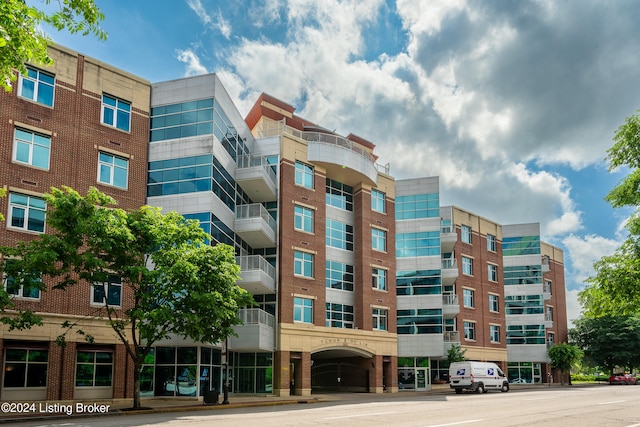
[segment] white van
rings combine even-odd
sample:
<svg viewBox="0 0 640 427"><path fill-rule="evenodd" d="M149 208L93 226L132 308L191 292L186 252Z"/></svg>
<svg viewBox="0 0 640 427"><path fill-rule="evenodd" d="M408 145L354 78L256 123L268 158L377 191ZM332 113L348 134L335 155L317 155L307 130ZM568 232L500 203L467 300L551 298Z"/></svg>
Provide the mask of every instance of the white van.
<svg viewBox="0 0 640 427"><path fill-rule="evenodd" d="M490 389L495 389L504 392L508 392L509 388L509 382L499 367L494 363L489 362L467 361L462 362L455 362L450 365L449 372L450 387L458 394L465 390L471 390L480 393L485 393Z"/></svg>

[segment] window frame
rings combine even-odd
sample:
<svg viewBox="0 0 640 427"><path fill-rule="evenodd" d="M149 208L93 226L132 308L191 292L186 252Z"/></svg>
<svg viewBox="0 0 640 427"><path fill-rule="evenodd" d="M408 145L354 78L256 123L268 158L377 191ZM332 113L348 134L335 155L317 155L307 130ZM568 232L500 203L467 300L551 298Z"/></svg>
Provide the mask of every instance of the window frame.
<svg viewBox="0 0 640 427"><path fill-rule="evenodd" d="M464 320L463 322L464 332L464 336L465 340L474 341L476 341L477 337L476 332L476 322L474 321Z"/></svg>
<svg viewBox="0 0 640 427"><path fill-rule="evenodd" d="M475 290L473 289L467 288L463 288L463 306L466 308L475 308Z"/></svg>
<svg viewBox="0 0 640 427"><path fill-rule="evenodd" d="M382 213L386 213L386 193L372 188L371 193L371 210L377 212Z"/></svg>
<svg viewBox="0 0 640 427"><path fill-rule="evenodd" d="M91 306L122 308L123 292L123 288L122 279L115 275L110 275L107 282L97 282L92 284L91 289ZM118 289L118 295L119 303L115 304L110 301L112 294L111 289ZM102 301L96 301L97 296L96 289L102 287Z"/></svg>
<svg viewBox="0 0 640 427"><path fill-rule="evenodd" d="M314 254L309 252L298 250L294 250L294 276L299 277L314 278ZM309 271L307 269L308 266ZM310 274L306 274L309 272Z"/></svg>
<svg viewBox="0 0 640 427"><path fill-rule="evenodd" d="M115 154L103 151L98 151L98 161L97 182L101 184L106 185L125 190L128 189L129 158ZM120 170L120 173L124 169L125 179L125 185L123 186L116 183L116 172ZM102 181L103 172L107 172L108 176L108 182ZM127 167L123 168L121 164L115 164L119 162L124 161ZM111 162L107 162L103 157L111 158Z"/></svg>
<svg viewBox="0 0 640 427"><path fill-rule="evenodd" d="M132 106L130 102L112 95L109 95L103 92L101 102L101 124L129 133L131 132L131 126ZM106 110L111 112L111 122L106 121L105 114ZM121 122L124 118L123 114L126 114L126 127ZM113 104L105 102L105 99L112 100ZM128 107L126 109L121 108L121 104Z"/></svg>
<svg viewBox="0 0 640 427"><path fill-rule="evenodd" d="M298 231L309 233L311 234L314 233L314 217L315 215L314 210L307 207L301 205L295 204L294 207L294 229Z"/></svg>
<svg viewBox="0 0 640 427"><path fill-rule="evenodd" d="M326 218L325 222L326 224L326 235L325 240L326 246L352 252L354 249L354 226L331 218Z"/></svg>
<svg viewBox="0 0 640 427"><path fill-rule="evenodd" d="M328 289L332 289L341 290L349 292L353 292L355 283L355 269L353 265L330 259L326 259L325 264L325 287ZM339 283L341 286L331 286L335 283ZM338 274L341 278L337 279Z"/></svg>
<svg viewBox="0 0 640 427"><path fill-rule="evenodd" d="M112 351L79 349L76 352L75 364L74 387L81 388L108 388L113 387L114 379L114 362L115 356ZM79 365L88 366L92 366L92 379L91 384L78 384ZM96 382L98 367L105 367L110 366L111 368L110 383L97 385ZM81 353L93 353L93 359L91 362L78 360L78 355ZM111 362L109 363L99 362L97 354L111 354Z"/></svg>
<svg viewBox="0 0 640 427"><path fill-rule="evenodd" d="M387 252L387 231L380 229L381 228L372 227L372 250L380 252ZM380 247L378 246L382 246L382 250Z"/></svg>
<svg viewBox="0 0 640 427"><path fill-rule="evenodd" d="M294 297L293 306L293 321L296 323L314 324L313 318L314 298Z"/></svg>
<svg viewBox="0 0 640 427"><path fill-rule="evenodd" d="M462 224L461 227L461 240L463 243L472 244L472 229L470 226Z"/></svg>
<svg viewBox="0 0 640 427"><path fill-rule="evenodd" d="M44 170L50 170L51 148L51 135L17 126L14 128L13 149L12 160L16 163ZM34 159L39 158L38 151L41 150L46 150L46 165L35 164ZM21 150L18 150L19 146L28 146L27 161L20 160L18 157ZM18 136L19 131L31 136L30 140ZM45 146L42 142L44 141L38 141L38 138L45 139L49 144Z"/></svg>
<svg viewBox="0 0 640 427"><path fill-rule="evenodd" d="M468 257L464 256L461 256L462 272L465 275L469 276L473 276L473 258Z"/></svg>
<svg viewBox="0 0 640 427"><path fill-rule="evenodd" d="M295 165L294 183L299 186L310 189L314 189L314 167L305 163L296 160Z"/></svg>
<svg viewBox="0 0 640 427"><path fill-rule="evenodd" d="M325 304L325 327L348 329L355 329L355 311L354 306L346 304L327 302Z"/></svg>
<svg viewBox="0 0 640 427"><path fill-rule="evenodd" d="M26 76L19 72L18 93L19 97L48 107L53 108L55 101L55 87L56 83L55 74L49 73L30 66L26 66L27 72ZM45 87L51 87L51 103L45 102L39 99L41 95L42 89ZM33 98L24 95L24 89L25 81L29 82L33 82ZM54 82L48 82L41 78L45 76L52 78ZM34 76L28 75L33 71L36 75Z"/></svg>
<svg viewBox="0 0 640 427"><path fill-rule="evenodd" d="M489 311L493 313L499 313L499 295L489 293L488 296L489 307Z"/></svg>
<svg viewBox="0 0 640 427"><path fill-rule="evenodd" d="M498 280L498 267L496 264L488 263L487 266L487 280L491 282L497 282Z"/></svg>
<svg viewBox="0 0 640 427"><path fill-rule="evenodd" d="M7 368L12 365L24 365L23 380L22 386L10 386L6 385L7 375L5 374L2 381L2 385L5 390L18 390L22 389L27 390L31 390L39 388L46 389L48 381L49 365L49 350L45 348L18 348L6 347L3 352L3 367ZM44 384L36 385L29 385L30 375L34 374L30 369L30 365L45 366L43 378L44 380ZM25 356L19 360L7 360L7 353L10 351L16 351L25 352ZM29 355L33 352L38 352L46 355L46 361L36 360ZM13 369L9 369L12 371L17 371Z"/></svg>
<svg viewBox="0 0 640 427"><path fill-rule="evenodd" d="M491 234L487 234L486 236L487 240L487 250L491 252L497 252L497 249L496 236Z"/></svg>
<svg viewBox="0 0 640 427"><path fill-rule="evenodd" d="M9 276L3 271L1 276L4 287L5 292L13 298L29 300L36 301L40 301L42 293L40 287L34 283L26 288L30 291L29 295L25 295L25 290L24 282L21 282L18 287L16 282L15 284L15 277ZM42 285L41 277L36 280ZM4 262L11 262L11 259L8 259ZM37 296L31 296L32 291ZM16 292L12 289L10 288L14 288Z"/></svg>
<svg viewBox="0 0 640 427"><path fill-rule="evenodd" d="M500 343L500 325L489 324L489 330L490 342L493 343Z"/></svg>
<svg viewBox="0 0 640 427"><path fill-rule="evenodd" d="M25 232L37 233L41 234L46 232L46 211L47 209L46 202L43 198L26 194L15 192L9 193L8 205L7 227L11 229L24 231ZM42 212L42 230L30 228L30 224L33 225L31 215L33 210L33 213ZM14 225L14 218L18 218L14 214L14 210L21 210L24 214L21 220L23 222L23 226ZM12 201L13 196L26 198L26 204L20 204ZM32 205L32 199L34 202L41 201L42 207Z"/></svg>
<svg viewBox="0 0 640 427"><path fill-rule="evenodd" d="M378 267L372 267L372 288L376 290L383 291L387 291L388 276L388 272L386 269Z"/></svg>
<svg viewBox="0 0 640 427"><path fill-rule="evenodd" d="M372 307L372 330L377 331L388 331L388 311L386 308Z"/></svg>

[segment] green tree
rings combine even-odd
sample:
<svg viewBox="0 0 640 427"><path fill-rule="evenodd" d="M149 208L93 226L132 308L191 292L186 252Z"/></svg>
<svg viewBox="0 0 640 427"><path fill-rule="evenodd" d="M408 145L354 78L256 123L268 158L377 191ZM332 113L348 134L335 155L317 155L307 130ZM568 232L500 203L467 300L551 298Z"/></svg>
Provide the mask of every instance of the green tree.
<svg viewBox="0 0 640 427"><path fill-rule="evenodd" d="M560 343L549 348L548 355L551 361L551 366L560 370L561 372L561 384L564 384L564 377L566 373L568 376L568 384L571 385L571 367L583 358L583 351L577 346L565 343Z"/></svg>
<svg viewBox="0 0 640 427"><path fill-rule="evenodd" d="M220 342L234 333L233 327L241 323L237 313L240 308L255 304L251 294L235 284L239 277L239 267L235 261L233 247L221 244L210 246L211 237L200 228L197 221L187 220L175 212L162 215L159 208L145 206L129 212L114 207L115 200L92 187L84 198L71 188L65 187L46 195L48 232L35 240L0 249L11 260L4 267L8 275L21 282L43 276L51 278L59 290L74 286L102 286L106 296L108 279L114 275L122 280L123 310L112 306L106 300L94 317L106 318L125 348L134 365L134 408L140 407L140 381L143 362L154 343L171 335L200 342ZM58 338L63 346L65 335L77 325L65 322L66 333ZM81 330L76 330L91 342L93 338Z"/></svg>
<svg viewBox="0 0 640 427"><path fill-rule="evenodd" d="M447 360L449 364L455 362L459 362L467 360L465 356L466 352L466 349L463 350L460 344L453 344L449 349L447 353Z"/></svg>
<svg viewBox="0 0 640 427"><path fill-rule="evenodd" d="M587 317L581 317L574 322L574 327L569 332L570 340L582 349L586 357L592 360L595 364L604 368L611 374L618 367L625 367L631 370L636 367L640 366L640 316L621 316L605 316L593 318Z"/></svg>
<svg viewBox="0 0 640 427"><path fill-rule="evenodd" d="M49 14L33 6L28 6L24 0L1 0L0 5L0 83L6 91L11 91L11 81L16 80L15 69L19 70L22 74L26 74L25 62L32 62L49 65L53 62L47 52L47 44L51 39L39 28L43 24L48 24L59 31L65 29L71 33L80 33L84 35L92 33L101 39L106 40L106 33L98 26L104 17L96 5L94 0L58 0L59 10ZM51 4L52 0L43 0L46 5Z"/></svg>

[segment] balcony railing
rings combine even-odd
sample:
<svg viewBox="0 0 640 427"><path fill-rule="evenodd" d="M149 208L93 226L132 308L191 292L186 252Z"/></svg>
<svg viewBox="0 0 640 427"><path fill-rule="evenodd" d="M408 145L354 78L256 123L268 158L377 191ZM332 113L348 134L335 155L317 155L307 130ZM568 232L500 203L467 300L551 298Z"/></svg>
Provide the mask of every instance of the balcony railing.
<svg viewBox="0 0 640 427"><path fill-rule="evenodd" d="M261 166L264 167L270 179L275 183L276 181L276 174L272 167L276 165L268 163L266 156L256 155L243 155L238 157L237 162L238 168L246 168L257 167Z"/></svg>
<svg viewBox="0 0 640 427"><path fill-rule="evenodd" d="M275 232L276 228L276 221L269 213L263 205L259 203L253 203L255 204L241 205L236 206L236 219L247 219L262 218Z"/></svg>
<svg viewBox="0 0 640 427"><path fill-rule="evenodd" d="M458 295L454 294L445 294L442 296L443 300L443 305L458 305L459 303Z"/></svg>
<svg viewBox="0 0 640 427"><path fill-rule="evenodd" d="M238 316L242 321L244 325L258 325L260 324L275 328L275 317L263 310L258 308L247 308L243 309L239 309Z"/></svg>
<svg viewBox="0 0 640 427"><path fill-rule="evenodd" d="M252 271L259 270L267 274L271 278L275 280L275 269L266 259L259 255L251 255L247 256L240 256L236 257L236 261L240 267L242 271Z"/></svg>
<svg viewBox="0 0 640 427"><path fill-rule="evenodd" d="M460 335L459 331L445 331L443 335L443 341L446 342L460 342Z"/></svg>
<svg viewBox="0 0 640 427"><path fill-rule="evenodd" d="M441 262L441 269L457 269L457 260L455 259L442 259Z"/></svg>

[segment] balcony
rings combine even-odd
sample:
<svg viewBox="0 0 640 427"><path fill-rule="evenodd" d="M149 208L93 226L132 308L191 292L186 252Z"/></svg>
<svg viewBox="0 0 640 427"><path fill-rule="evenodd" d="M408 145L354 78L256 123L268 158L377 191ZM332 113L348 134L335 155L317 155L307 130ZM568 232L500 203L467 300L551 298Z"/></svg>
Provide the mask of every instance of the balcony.
<svg viewBox="0 0 640 427"><path fill-rule="evenodd" d="M234 327L234 332L238 334L238 337L228 336L228 342L229 348L235 351L273 351L275 347L275 317L263 310L258 308L239 309L238 317L242 320L243 324Z"/></svg>
<svg viewBox="0 0 640 427"><path fill-rule="evenodd" d="M459 331L446 331L443 333L444 355L447 355L448 351L455 345L460 345L460 335Z"/></svg>
<svg viewBox="0 0 640 427"><path fill-rule="evenodd" d="M552 292L551 285L549 282L546 282L543 286L543 298L546 302L546 300L550 300L552 296Z"/></svg>
<svg viewBox="0 0 640 427"><path fill-rule="evenodd" d="M451 226L451 225L441 226L440 238L441 242L441 253L449 253L453 252L455 244L457 241L457 234L454 227Z"/></svg>
<svg viewBox="0 0 640 427"><path fill-rule="evenodd" d="M272 167L276 166L268 163L265 157L258 155L244 155L237 158L237 168L235 174L235 180L254 202L260 202L275 201L277 188L276 179L276 174Z"/></svg>
<svg viewBox="0 0 640 427"><path fill-rule="evenodd" d="M454 294L443 294L442 296L443 306L442 310L444 319L448 319L453 318L459 314L460 310L458 295Z"/></svg>
<svg viewBox="0 0 640 427"><path fill-rule="evenodd" d="M236 261L240 266L241 271L240 274L241 278L237 283L239 286L255 295L266 294L271 294L275 293L275 268L270 264L261 255L253 255L251 256L242 256L236 257Z"/></svg>
<svg viewBox="0 0 640 427"><path fill-rule="evenodd" d="M550 329L553 328L553 315L548 313L546 314L545 315L545 327L546 329Z"/></svg>
<svg viewBox="0 0 640 427"><path fill-rule="evenodd" d="M443 258L441 261L441 277L443 286L449 286L454 284L459 274L457 263L457 260L453 258Z"/></svg>
<svg viewBox="0 0 640 427"><path fill-rule="evenodd" d="M550 257L547 255L543 255L542 258L542 270L543 274L546 273L548 273L550 270Z"/></svg>
<svg viewBox="0 0 640 427"><path fill-rule="evenodd" d="M236 206L236 218L234 224L235 233L239 235L247 244L254 248L260 248L275 247L276 243L276 222L263 205L256 203L257 204L241 205Z"/></svg>

